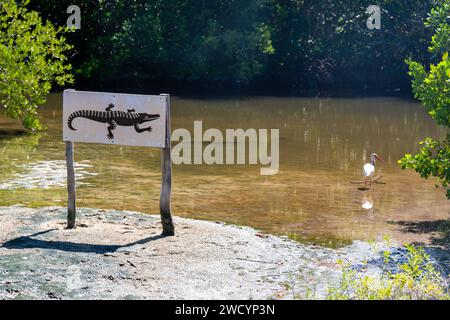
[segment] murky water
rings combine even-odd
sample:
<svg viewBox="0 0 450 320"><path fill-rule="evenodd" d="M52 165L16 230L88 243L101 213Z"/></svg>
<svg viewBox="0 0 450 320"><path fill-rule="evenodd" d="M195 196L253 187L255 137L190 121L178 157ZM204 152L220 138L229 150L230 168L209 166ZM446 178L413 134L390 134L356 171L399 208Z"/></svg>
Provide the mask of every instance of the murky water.
<svg viewBox="0 0 450 320"><path fill-rule="evenodd" d="M269 98L264 97L227 100L172 99L172 129L183 127L193 131L193 120L202 120L204 129L211 128L280 128L280 170L276 176L260 176L260 165L179 165L173 167L173 213L180 216L221 221L252 226L267 232L287 235L300 241L309 241L330 245L344 244L354 239L373 239L386 235L402 241L419 240L422 236L402 232L394 222L403 221L429 221L449 219L450 205L442 190L435 189L433 181L421 180L416 173L401 170L396 162L403 154L417 150L417 142L427 136L441 136L444 132L433 123L417 103L390 98L342 99ZM78 188L78 206L135 210L158 214L160 183L160 151L156 149L86 144L75 144L75 160L81 164L80 181ZM49 131L39 136L0 136L0 187L0 205L23 204L28 206L65 205L66 191L60 180L64 148L61 131L62 118L61 95L53 95L39 112ZM359 191L360 185L351 182L360 181L362 166L375 151L386 160L385 164L377 163L377 175L382 175L381 184L375 184L371 191ZM32 189L21 184L24 178L29 176L59 179L41 184L30 178ZM13 127L8 119L0 118L0 128Z"/></svg>

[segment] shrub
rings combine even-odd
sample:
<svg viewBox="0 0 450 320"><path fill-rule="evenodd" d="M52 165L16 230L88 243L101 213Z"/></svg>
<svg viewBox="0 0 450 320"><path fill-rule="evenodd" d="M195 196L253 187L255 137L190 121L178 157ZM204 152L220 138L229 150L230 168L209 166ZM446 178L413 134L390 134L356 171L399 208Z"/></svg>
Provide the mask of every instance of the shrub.
<svg viewBox="0 0 450 320"><path fill-rule="evenodd" d="M368 274L366 267L359 270L344 262L339 262L342 266L342 276L338 285L329 289L327 298L333 300L399 300L450 299L448 281L436 269L433 263L422 247L416 247L412 245L406 245L406 254L401 258L405 258L404 263L392 257L390 252L387 251L383 252L384 260L383 264L384 266L381 274Z"/></svg>
<svg viewBox="0 0 450 320"><path fill-rule="evenodd" d="M6 115L11 118L20 119L27 132L34 132L43 128L36 116L38 105L43 104L53 84L63 85L72 81L72 76L68 71L72 68L66 62L67 58L65 54L71 47L62 35L67 30L63 28L56 28L49 22L43 22L38 13L33 11L28 11L25 6L29 1L1 0L0 5L0 103L4 108Z"/></svg>

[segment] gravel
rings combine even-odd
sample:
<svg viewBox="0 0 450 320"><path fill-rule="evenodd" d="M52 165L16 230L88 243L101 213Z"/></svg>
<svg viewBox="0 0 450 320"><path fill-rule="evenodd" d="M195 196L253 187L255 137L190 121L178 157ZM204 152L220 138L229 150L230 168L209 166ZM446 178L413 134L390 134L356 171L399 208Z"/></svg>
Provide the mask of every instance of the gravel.
<svg viewBox="0 0 450 320"><path fill-rule="evenodd" d="M77 229L65 230L66 208L50 207L35 209L18 206L0 207L0 299L292 299L294 294L306 297L307 292L313 292L317 298L324 297L327 287L338 280L340 272L335 260L344 258L356 264L366 261L375 261L379 258L373 249L374 245L366 242L356 241L350 246L339 249L333 249L299 243L285 238L262 234L252 228L229 225L217 222L201 221L175 217L176 237L160 237L161 227L159 216L149 215L135 212L78 208ZM374 262L373 267L375 273L379 269Z"/></svg>

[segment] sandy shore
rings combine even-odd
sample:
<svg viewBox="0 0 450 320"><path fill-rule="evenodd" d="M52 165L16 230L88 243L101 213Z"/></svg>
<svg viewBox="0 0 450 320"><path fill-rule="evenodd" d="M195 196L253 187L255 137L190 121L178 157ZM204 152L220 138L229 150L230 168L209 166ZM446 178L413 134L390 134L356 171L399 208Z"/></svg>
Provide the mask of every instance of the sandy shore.
<svg viewBox="0 0 450 320"><path fill-rule="evenodd" d="M351 246L337 250L301 244L284 238L260 234L254 229L175 217L177 236L161 238L159 217L131 212L80 208L78 212L78 227L73 230L64 230L66 209L57 207L34 209L17 206L0 207L0 299L233 299L293 299L293 292L304 296L308 290L322 297L328 285L335 282L339 275L335 260L342 257L359 261L375 258L369 244L357 241ZM288 290L286 284L294 288Z"/></svg>

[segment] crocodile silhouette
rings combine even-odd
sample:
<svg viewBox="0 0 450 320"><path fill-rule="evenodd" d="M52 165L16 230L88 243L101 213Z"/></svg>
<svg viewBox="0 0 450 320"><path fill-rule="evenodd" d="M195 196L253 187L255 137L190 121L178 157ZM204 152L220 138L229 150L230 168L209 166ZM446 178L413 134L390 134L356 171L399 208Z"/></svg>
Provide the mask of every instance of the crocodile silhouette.
<svg viewBox="0 0 450 320"><path fill-rule="evenodd" d="M114 104L109 104L105 111L85 110L79 110L72 113L68 118L68 127L72 130L77 130L72 126L72 122L74 119L79 117L89 119L98 122L110 124L107 128L108 131L107 138L111 140L115 137L111 131L116 129L119 126L134 126L134 128L137 133L141 133L146 131L151 132L152 128L151 126L144 128L139 127L141 124L159 119L161 115L157 114L139 113L132 109L128 109L127 112L121 111L112 111L111 109L115 107Z"/></svg>

